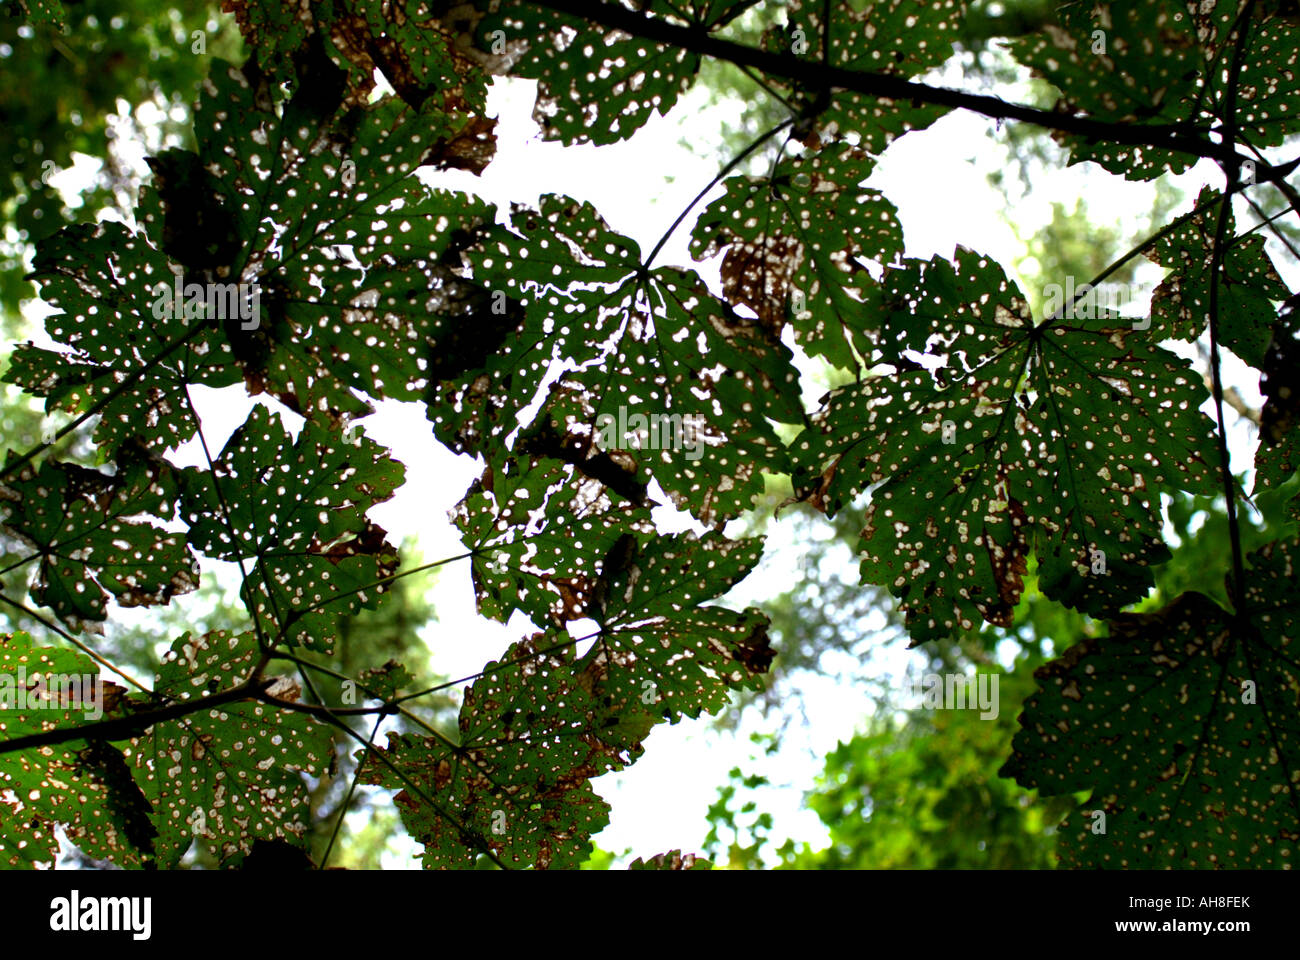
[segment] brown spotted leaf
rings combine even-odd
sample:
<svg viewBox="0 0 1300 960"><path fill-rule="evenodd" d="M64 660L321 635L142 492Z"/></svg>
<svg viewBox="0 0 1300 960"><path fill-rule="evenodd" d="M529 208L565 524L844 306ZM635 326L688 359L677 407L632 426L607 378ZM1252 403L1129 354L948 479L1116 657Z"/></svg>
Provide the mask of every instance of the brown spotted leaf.
<svg viewBox="0 0 1300 960"><path fill-rule="evenodd" d="M1036 673L1040 690L1026 701L1010 759L1000 773L1046 795L1092 789L1094 795L1062 825L1061 858L1068 867L1113 869L1291 867L1300 853L1300 731L1295 720L1300 707L1300 679L1295 638L1300 625L1297 573L1300 546L1294 541L1274 542L1250 557L1247 624L1239 623L1204 595L1190 592L1152 613L1122 615L1112 623L1109 637L1084 639Z"/></svg>
<svg viewBox="0 0 1300 960"><path fill-rule="evenodd" d="M628 870L709 870L712 866L710 861L700 858L696 854L684 853L679 850L673 850L647 859L638 858L629 865Z"/></svg>
<svg viewBox="0 0 1300 960"><path fill-rule="evenodd" d="M552 459L533 462L521 457L507 459L502 465L490 468L455 509L455 518L467 547L474 551L472 570L479 613L505 622L514 610L522 611L538 624L549 622L560 628L570 620L599 617L596 592L607 568L606 557L624 537L643 541L654 534L648 510L610 495L598 480L585 480Z"/></svg>
<svg viewBox="0 0 1300 960"><path fill-rule="evenodd" d="M205 838L221 860L250 852L255 840L283 840L304 848L310 821L310 802L303 774L321 775L333 762L329 728L309 716L251 700L240 700L157 724L132 741L127 750L138 786L152 805L158 836L154 844L160 868L174 868L195 838ZM222 692L245 680L260 657L255 635L218 631L198 636L188 633L176 640L160 668L154 688L154 693L180 703ZM277 690L279 699L295 698Z"/></svg>
<svg viewBox="0 0 1300 960"><path fill-rule="evenodd" d="M151 808L129 776L120 750L102 741L72 740L57 745L0 754L0 867L11 869L53 864L59 849L54 826L61 825L70 841L87 856L135 867L152 854L154 830L149 820ZM25 632L0 636L0 741L120 717L121 689L99 678L99 667L89 656L68 647L36 647Z"/></svg>
<svg viewBox="0 0 1300 960"><path fill-rule="evenodd" d="M551 634L540 634L511 646L499 662L488 663L485 674L467 691L460 715L458 746L450 746L441 739L392 734L383 753L423 790L423 796L375 757L362 752L361 782L401 789L396 801L411 835L425 845L425 868L471 868L480 852L489 849L508 867L576 868L591 854L590 837L608 823L608 805L593 792L590 779L621 768L641 753L640 738L628 739L614 723L616 708L600 703L574 674L572 645ZM647 715L638 700L632 707Z"/></svg>
<svg viewBox="0 0 1300 960"><path fill-rule="evenodd" d="M851 341L862 336L864 286L873 282L859 258L888 262L902 254L902 232L893 206L877 191L859 187L870 174L874 161L860 150L842 142L803 158L784 160L769 177L732 177L725 182L727 192L703 212L692 234L692 254L699 260L725 249L721 270L724 290L731 304L751 308L775 338L788 321L794 329L796 340L811 353L847 369L857 366Z"/></svg>
<svg viewBox="0 0 1300 960"><path fill-rule="evenodd" d="M210 471L186 469L182 507L190 526L189 542L205 554L225 560L255 559L241 593L264 631L297 644L328 651L339 618L375 604L384 587L375 585L396 571L398 557L383 531L365 518L370 507L390 498L403 481L404 467L363 434L353 444L309 420L292 441L279 416L258 405L230 439Z"/></svg>
<svg viewBox="0 0 1300 960"><path fill-rule="evenodd" d="M965 0L944 0L924 4L909 0L874 0L829 5L830 23L823 22L826 5L818 0L796 0L786 7L786 23L770 28L763 37L763 46L773 53L798 56L812 62L827 62L834 67L911 79L943 64L952 54L967 12ZM893 140L913 129L924 129L946 113L948 108L911 101L900 101L843 90L829 90L814 82L803 83L770 74L766 81L802 114L796 133L802 138L815 133L827 139L852 133L863 150L878 156ZM823 37L829 38L829 50L823 48Z"/></svg>
<svg viewBox="0 0 1300 960"><path fill-rule="evenodd" d="M38 562L30 594L38 604L49 606L59 618L73 626L107 619L107 599L110 594L123 606L167 604L173 596L188 593L198 587L198 568L181 534L165 532L140 517L171 519L177 493L176 471L163 460L123 455L113 476L71 464L45 461L38 468L29 463L0 486L0 498L6 511L3 529L33 549L32 558Z"/></svg>
<svg viewBox="0 0 1300 960"><path fill-rule="evenodd" d="M796 491L832 515L872 487L860 547L863 580L887 586L901 601L914 644L987 622L1007 625L1018 600L1030 550L1039 558L1039 585L1047 596L1097 616L1141 598L1154 580L1148 566L1167 560L1158 493L1176 488L1209 495L1214 490L1214 448L1210 421L1197 411L1205 389L1186 364L1119 319L1063 320L1039 328L997 264L962 248L954 265L938 258L889 271L872 304L883 345L879 356L896 366L832 394L815 427L795 440Z"/></svg>
<svg viewBox="0 0 1300 960"><path fill-rule="evenodd" d="M472 431L478 437L505 434L516 425L512 416L535 402L547 373L564 372L525 434L544 444L541 451L579 466L625 496L656 480L676 505L710 525L748 509L764 488L763 474L788 471L788 456L772 424L803 421L791 351L758 321L740 316L710 293L696 273L671 267L644 271L636 242L611 230L590 205L547 194L538 210L516 209L511 229L496 228L469 254L475 282L524 302L529 318L523 333L507 341L509 350L483 388L506 398L491 427ZM620 491L617 484L628 473L636 481ZM557 453L552 434L572 453Z"/></svg>

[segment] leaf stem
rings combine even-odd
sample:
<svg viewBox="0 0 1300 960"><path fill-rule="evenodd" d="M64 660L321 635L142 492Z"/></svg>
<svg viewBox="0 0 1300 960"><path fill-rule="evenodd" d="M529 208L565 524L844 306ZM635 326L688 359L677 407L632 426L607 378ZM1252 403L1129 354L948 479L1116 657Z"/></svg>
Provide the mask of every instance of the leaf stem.
<svg viewBox="0 0 1300 960"><path fill-rule="evenodd" d="M736 167L774 135L794 123L794 119L790 118L763 133L754 141L724 166L718 173L690 202L668 228L642 264L642 270L648 270L651 264L668 240L698 203Z"/></svg>

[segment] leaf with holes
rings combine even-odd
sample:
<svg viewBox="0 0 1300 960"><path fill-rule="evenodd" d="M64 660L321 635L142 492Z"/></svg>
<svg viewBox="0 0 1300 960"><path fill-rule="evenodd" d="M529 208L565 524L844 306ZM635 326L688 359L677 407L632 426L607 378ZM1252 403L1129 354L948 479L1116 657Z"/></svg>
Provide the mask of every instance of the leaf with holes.
<svg viewBox="0 0 1300 960"><path fill-rule="evenodd" d="M1197 26L1187 14L1187 4L1174 0L1153 0L1143 3L1058 5L1057 23L1046 26L1041 33L1007 41L1013 57L1062 91L1055 110L1110 122L1164 126L1209 122L1201 108L1207 67L1206 53L1197 43ZM1151 179L1166 171L1181 173L1193 164L1189 156L1155 148L1108 142L1092 142L1062 134L1058 138L1072 151L1071 163L1093 160L1112 173L1131 179Z"/></svg>
<svg viewBox="0 0 1300 960"><path fill-rule="evenodd" d="M666 113L694 81L701 59L695 52L662 44L529 4L507 2L496 16L490 15L477 24L478 47L498 54L514 51L509 75L539 80L533 118L541 126L543 138L571 144L586 142L605 144L627 139L656 113ZM640 11L679 26L689 24L705 33L723 18L705 19L713 15L711 0L689 0L684 11L666 0L653 0Z"/></svg>
<svg viewBox="0 0 1300 960"><path fill-rule="evenodd" d="M152 851L154 831L148 817L150 807L127 775L122 753L106 742L73 739L60 744L0 754L0 863L7 868L34 868L37 864L52 865L58 853L55 825L61 826L70 841L91 858L110 860L122 866L138 866ZM28 635L22 632L0 636L0 732L5 740L122 716L123 689L99 679L99 666L89 657L69 647L35 647Z"/></svg>
<svg viewBox="0 0 1300 960"><path fill-rule="evenodd" d="M859 338L864 285L873 282L858 257L889 263L903 253L902 234L894 208L878 191L860 188L875 164L863 151L841 142L804 158L784 160L769 177L732 177L725 182L727 192L706 209L693 230L691 252L698 261L726 250L721 268L724 292L733 305L752 309L775 339L788 320L795 329L796 340L811 354L824 356L839 367L852 368L857 365L851 340Z"/></svg>
<svg viewBox="0 0 1300 960"><path fill-rule="evenodd" d="M153 725L126 748L138 785L153 806L158 867L174 869L195 838L204 837L221 861L250 851L255 840L281 840L303 848L310 818L309 798L303 774L319 776L334 764L329 729L310 716L249 699L223 703L216 707ZM254 634L218 631L198 636L187 633L174 642L158 672L153 692L173 702L192 701L233 688L249 677L260 656ZM292 681L274 681L267 692L279 700L297 701L298 691Z"/></svg>
<svg viewBox="0 0 1300 960"><path fill-rule="evenodd" d="M472 571L479 614L504 622L517 609L538 624L549 622L561 627L569 621L598 615L592 609L603 573L610 568L612 552L624 537L646 540L655 532L647 509L609 495L598 481L578 478L573 469L550 460L531 461L523 457L507 459L499 468L489 467L456 508L454 517L467 547L473 551Z"/></svg>
<svg viewBox="0 0 1300 960"><path fill-rule="evenodd" d="M403 480L404 468L362 433L353 444L307 420L296 441L292 441L279 416L258 405L229 441L210 471L185 470L182 510L190 526L190 543L198 550L222 560L258 559L242 586L245 599L256 612L263 629L282 628L289 642L328 650L338 617L374 604L383 587L376 584L396 570L397 557L382 531L364 517L371 506L389 499Z"/></svg>
<svg viewBox="0 0 1300 960"><path fill-rule="evenodd" d="M590 837L608 823L608 806L592 791L590 779L621 768L641 753L639 741L607 740L612 711L600 705L574 674L572 645L558 643L551 634L539 634L511 646L468 690L460 713L458 745L436 738L389 734L388 747L376 751L403 772L401 777L374 755L362 752L361 781L400 790L396 800L410 834L425 845L425 868L472 867L478 854L490 850L506 867L577 868L591 852Z"/></svg>
<svg viewBox="0 0 1300 960"><path fill-rule="evenodd" d="M652 311L651 321L633 310L614 351L600 363L566 376L554 389L538 418L563 427L566 447L585 445L582 459L570 459L583 469L603 457L613 458L642 485L656 479L675 505L712 525L750 508L765 489L763 474L789 472L789 457L771 422L800 423L804 416L797 393L797 376L789 349L754 320L741 317L711 294L695 274L673 268L654 270L640 292Z"/></svg>
<svg viewBox="0 0 1300 960"><path fill-rule="evenodd" d="M1246 605L1249 625L1238 624L1206 596L1190 592L1152 613L1123 615L1111 624L1110 637L1084 639L1036 673L1040 689L1026 701L1011 757L1000 773L1046 795L1092 789L1093 797L1062 826L1062 862L1075 868L1174 868L1291 867L1300 843L1300 805L1294 771L1300 767L1300 748L1295 721L1300 698L1294 638L1300 625L1296 569L1300 545L1281 540L1251 555ZM1093 832L1095 810L1105 813L1105 833Z"/></svg>
<svg viewBox="0 0 1300 960"><path fill-rule="evenodd" d="M873 486L860 545L863 581L885 585L901 600L914 644L975 627L978 618L1006 626L1021 593L1030 550L1039 558L1039 587L1047 596L1097 616L1141 598L1154 580L1148 567L1169 557L1163 542L1159 492L1177 489L1206 494L1214 490L1212 425L1198 410L1205 391L1186 363L1153 344L1126 321L1082 319L1034 327L1027 305L992 261L960 248L955 266L939 258L889 271L871 306L895 368L833 393L815 428L795 441L795 490L831 515Z"/></svg>
<svg viewBox="0 0 1300 960"><path fill-rule="evenodd" d="M30 595L37 603L49 606L60 619L78 629L85 622L107 619L106 601L110 593L122 607L167 604L173 596L190 592L198 587L198 566L187 549L184 537L133 518L147 516L169 520L178 494L175 471L162 460L121 457L115 476L69 464L46 461L36 468L29 463L0 486L0 498L8 509L3 528L32 548L38 564Z"/></svg>
<svg viewBox="0 0 1300 960"><path fill-rule="evenodd" d="M662 536L631 552L612 573L605 589L600 635L579 664L594 695L622 703L644 702L653 706L656 713L671 721L724 707L731 688L761 689L775 653L768 640L768 618L757 610L735 611L704 602L721 595L750 572L762 554L763 539L731 540L712 532L700 537L690 534Z"/></svg>
<svg viewBox="0 0 1300 960"><path fill-rule="evenodd" d="M709 524L745 511L763 488L762 471L779 472L789 469L785 449L769 421L798 424L803 418L791 352L756 321L738 316L712 295L695 273L672 268L643 271L636 243L610 230L589 205L547 195L539 211L516 210L513 231L495 231L469 256L476 281L537 304L557 299L581 327L576 337L567 325L560 330L563 345L573 345L579 369L567 373L526 433L556 431L562 446L575 447L570 438L581 435L583 448L566 455L549 454L579 465L603 454L627 460L641 487L656 479L677 505ZM541 353L512 405L532 402L539 375L552 368Z"/></svg>
<svg viewBox="0 0 1300 960"><path fill-rule="evenodd" d="M45 319L46 332L67 350L48 350L29 343L18 347L3 379L47 400L46 409L82 413L102 404L93 440L109 453L136 437L157 451L180 445L195 434L196 424L186 393L187 382L217 387L239 382L234 354L209 319L205 287L202 309L189 316L176 308L175 298L161 293L177 284L167 259L143 237L114 222L68 227L39 245L32 278L41 284L41 298L62 311ZM183 292L183 303L198 303Z"/></svg>
<svg viewBox="0 0 1300 960"><path fill-rule="evenodd" d="M1199 194L1195 208L1205 210L1153 245L1147 257L1172 271L1157 288L1152 298L1152 318L1162 325L1162 334L1189 341L1201 336L1209 319L1212 251L1220 208L1219 192L1205 186ZM1257 234L1232 240L1223 257L1219 283L1219 341L1251 365L1259 368L1272 339L1276 311L1272 302L1286 299L1288 293L1264 248L1264 236ZM1229 215L1226 237L1236 236Z"/></svg>
<svg viewBox="0 0 1300 960"><path fill-rule="evenodd" d="M788 23L769 29L763 38L763 47L774 54L792 55L811 64L826 63L836 68L910 80L943 64L951 56L966 14L965 0L951 0L921 5L911 0L868 0L864 3L832 5L828 27L824 18L825 5L815 0L797 0L787 7ZM799 113L800 121L795 128L796 136L807 141L814 130L826 138L851 134L857 137L861 148L877 156L895 139L914 129L924 129L946 113L948 107L867 95L847 90L829 90L817 81L815 69L809 81L795 81L770 75L767 80ZM829 35L829 50L824 48L823 37Z"/></svg>
<svg viewBox="0 0 1300 960"><path fill-rule="evenodd" d="M440 440L455 451L482 453L515 430L554 369L589 363L600 356L603 343L616 327L618 306L625 300L620 284L638 271L640 254L635 242L611 232L590 205L546 194L538 211L516 205L509 226L483 227L465 246L463 258L476 286L488 292L473 325L466 325L471 336L492 341L498 347L456 376L438 370L439 381L427 392L427 413Z"/></svg>
<svg viewBox="0 0 1300 960"><path fill-rule="evenodd" d="M481 112L486 103L486 79L467 58L453 50L453 36L422 0L393 3L376 0L336 0L327 4L285 4L276 0L223 0L223 10L234 13L243 36L261 64L280 80L295 79L295 56L309 44L320 43L338 66L348 70L349 102L364 104L374 89L376 72L380 72L407 103L418 109L428 97L437 96L447 107L466 106Z"/></svg>
<svg viewBox="0 0 1300 960"><path fill-rule="evenodd" d="M206 275L256 285L260 298L257 325L229 336L251 392L268 391L305 416L338 420L367 413L369 405L357 394L413 400L425 392L434 366L457 370L480 362L493 343L469 343L461 328L477 324L477 291L455 275L460 259L455 245L476 220L492 220L487 205L462 195L427 188L411 175L418 166L483 168L492 153L462 140L471 119L428 102L418 111L392 97L362 107L318 102L320 89L338 69L318 55L311 63L323 76L276 108L268 79L217 62L195 112L203 188L181 194L156 185L143 198L140 217L160 247L168 236L190 230L199 210L225 211L237 242L233 259L218 265L209 257L185 265ZM490 122L477 136L491 140ZM468 350L468 360L458 361L451 354ZM168 168L184 166L173 156Z"/></svg>

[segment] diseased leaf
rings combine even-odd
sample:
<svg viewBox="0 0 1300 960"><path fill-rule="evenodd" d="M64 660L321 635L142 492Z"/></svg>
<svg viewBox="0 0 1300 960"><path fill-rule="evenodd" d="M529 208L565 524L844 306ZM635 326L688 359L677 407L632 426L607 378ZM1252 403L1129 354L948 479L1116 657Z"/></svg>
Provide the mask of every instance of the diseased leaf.
<svg viewBox="0 0 1300 960"><path fill-rule="evenodd" d="M1012 755L1001 774L1049 795L1091 789L1093 797L1063 825L1061 855L1065 865L1078 868L1229 868L1246 865L1288 868L1293 863L1300 838L1300 812L1295 771L1300 767L1300 750L1295 719L1300 700L1294 638L1300 622L1296 568L1300 544L1285 540L1269 545L1250 557L1247 624L1238 623L1204 595L1189 592L1155 613L1123 614L1112 623L1109 637L1084 639L1035 674L1041 689L1027 700ZM1095 830L1095 810L1105 812L1104 834Z"/></svg>
<svg viewBox="0 0 1300 960"><path fill-rule="evenodd" d="M235 358L205 306L191 315L173 308L173 298L164 299L161 290L174 288L177 281L166 257L120 224L108 223L70 227L41 243L31 277L40 283L42 299L63 311L45 319L46 332L68 350L54 351L28 344L18 347L4 379L48 400L45 409L81 413L104 403L93 439L108 454L135 437L159 453L193 437L197 425L185 394L187 382L217 387L239 382Z"/></svg>
<svg viewBox="0 0 1300 960"><path fill-rule="evenodd" d="M609 807L591 790L590 779L623 766L640 753L639 741L609 741L604 720L614 715L580 686L573 674L573 647L555 643L552 635L540 634L511 646L500 662L492 662L466 693L460 716L458 745L440 739L391 734L384 754L434 802L416 793L386 765L362 751L361 781L401 789L396 801L411 835L425 844L425 868L472 867L479 851L490 849L507 867L576 868L590 854L590 836L606 826Z"/></svg>
<svg viewBox="0 0 1300 960"><path fill-rule="evenodd" d="M914 644L975 627L978 618L1006 626L1022 592L1029 551L1039 556L1039 587L1047 596L1097 616L1141 598L1154 580L1148 566L1166 560L1158 492L1176 489L1207 494L1214 490L1214 450L1210 421L1198 412L1204 388L1183 362L1122 321L1104 318L1037 325L996 264L963 248L954 267L939 258L889 271L873 305L886 355L897 367L832 393L815 429L796 440L796 490L830 515L873 486L859 547L864 581L886 585L900 600ZM931 372L903 354L925 357L941 364Z"/></svg>
<svg viewBox="0 0 1300 960"><path fill-rule="evenodd" d="M612 697L616 703L646 702L669 721L721 709L731 688L759 689L776 653L769 643L767 617L753 608L740 612L703 603L722 594L751 571L762 553L763 539L731 540L712 532L701 537L690 534L659 537L622 560L607 583L599 637L580 663L594 695Z"/></svg>
<svg viewBox="0 0 1300 960"><path fill-rule="evenodd" d="M1237 41L1238 5L1230 3L1187 4L1181 0L1151 0L1141 3L1057 4L1055 24L1048 25L1040 34L1008 41L1012 55L1062 91L1055 110L1110 122L1176 127L1186 134L1208 129L1213 121L1225 119L1229 72ZM1241 133L1258 145L1279 143L1297 127L1295 85L1285 81L1297 63L1296 26L1276 20L1252 25L1242 56L1235 101L1230 105ZM1058 138L1071 149L1073 163L1092 159L1111 173L1137 180L1149 180L1164 172L1179 173L1191 166L1193 157L1160 149L1062 135Z"/></svg>
<svg viewBox="0 0 1300 960"><path fill-rule="evenodd" d="M768 29L762 45L771 52L800 57L811 63L827 62L834 67L911 79L944 63L952 54L966 11L965 0L943 0L939 3L918 4L911 0L867 0L863 3L831 5L829 31L824 22L824 4L815 0L796 0L788 5L788 23ZM831 90L814 82L802 83L771 76L767 80L800 112L801 120L795 131L801 138L815 131L827 137L855 134L862 149L877 156L894 140L913 129L924 129L946 113L948 108L917 102L905 102L843 90ZM829 53L823 51L823 35L829 33Z"/></svg>
<svg viewBox="0 0 1300 960"><path fill-rule="evenodd" d="M1273 337L1261 366L1260 391L1265 400L1260 419L1259 440L1255 456L1256 477L1254 490L1278 486L1289 480L1300 466L1300 432L1297 428L1297 414L1300 410L1300 392L1296 388L1300 376L1300 295L1292 295L1283 306L1273 327Z"/></svg>
<svg viewBox="0 0 1300 960"><path fill-rule="evenodd" d="M518 609L538 624L549 622L560 628L570 620L599 616L593 606L609 553L623 536L646 540L654 534L648 510L607 494L596 480L579 481L572 470L548 460L534 462L511 458L500 469L489 468L456 508L455 519L467 546L475 552L472 569L479 613L504 622Z"/></svg>
<svg viewBox="0 0 1300 960"><path fill-rule="evenodd" d="M516 54L508 72L513 76L539 79L538 94L532 118L541 126L543 138L571 144L586 142L605 144L625 139L643 126L657 112L666 113L693 82L701 61L697 53L671 47L530 4L506 2L498 15L487 15L476 28L479 48L500 54L513 47ZM686 16L693 25L708 30L712 3L690 0L683 6L662 0L651 0L641 11L681 26Z"/></svg>
<svg viewBox="0 0 1300 960"><path fill-rule="evenodd" d="M69 464L46 461L38 467L28 464L0 484L0 498L8 508L3 528L32 548L38 563L30 594L38 604L49 606L60 619L77 629L87 622L107 619L106 601L110 593L122 607L165 604L173 597L198 588L198 567L187 548L184 537L133 518L149 515L170 520L178 492L175 471L163 460L122 457L115 476Z"/></svg>
<svg viewBox="0 0 1300 960"><path fill-rule="evenodd" d="M486 77L479 74L468 59L451 49L452 34L430 10L430 4L416 0L393 3L376 0L333 0L323 3L300 3L281 0L223 0L222 9L235 14L242 35L262 65L283 81L295 78L295 54L314 43L322 44L336 64L349 71L349 102L365 103L375 85L374 73L380 70L405 101L417 109L434 95L449 109L462 104L480 112L486 104Z"/></svg>
<svg viewBox="0 0 1300 960"><path fill-rule="evenodd" d="M1147 254L1148 258L1172 270L1152 296L1152 318L1161 324L1161 335L1193 341L1203 333L1209 318L1212 251L1220 206L1213 202L1220 194L1206 186L1198 196L1196 207L1207 209L1155 244ZM1258 234L1234 241L1224 254L1219 285L1219 340L1252 366L1260 367L1269 346L1276 312L1271 302L1286 299L1287 292L1264 249L1264 237ZM1228 236L1234 236L1232 221L1229 217Z"/></svg>
<svg viewBox="0 0 1300 960"><path fill-rule="evenodd" d="M25 14L28 23L37 24L47 24L62 31L66 30L67 13L60 0L19 0L19 4Z"/></svg>
<svg viewBox="0 0 1300 960"><path fill-rule="evenodd" d="M379 668L369 668L362 670L358 677L358 685L375 697L385 701L392 701L401 689L412 686L414 679L405 666L393 660L389 660Z"/></svg>
<svg viewBox="0 0 1300 960"><path fill-rule="evenodd" d="M404 478L404 466L388 458L377 444L360 434L353 445L308 420L293 443L278 416L258 405L229 441L210 471L185 470L182 508L190 527L190 543L205 554L225 560L256 559L243 586L243 595L265 630L283 628L275 634L288 642L328 651L339 617L373 606L384 587L378 583L397 570L397 553L386 541L384 532L364 517L371 505L388 500Z"/></svg>
<svg viewBox="0 0 1300 960"><path fill-rule="evenodd" d="M1063 92L1055 110L1102 120L1167 125L1205 120L1198 108L1207 65L1205 53L1197 44L1197 26L1187 14L1187 5L1173 0L1155 0L1138 4L1057 5L1057 23L1049 25L1040 34L1008 41L1012 54ZM1122 144L1088 142L1063 134L1057 138L1070 147L1073 163L1092 159L1111 172L1130 179L1150 179L1166 171L1179 174L1192 165L1191 157L1163 150Z"/></svg>
<svg viewBox="0 0 1300 960"><path fill-rule="evenodd" d="M657 855L645 860L638 858L629 865L628 870L708 870L712 868L712 864L707 860L699 858L694 854L683 853L679 850L673 850L666 853Z"/></svg>
<svg viewBox="0 0 1300 960"><path fill-rule="evenodd" d="M328 728L309 716L251 700L240 700L157 724L131 742L126 752L141 790L153 805L158 863L164 869L174 868L195 838L205 837L221 860L250 852L255 840L282 840L301 847L309 824L309 800L302 774L319 775L334 763ZM174 642L159 671L153 692L176 703L211 696L245 681L260 657L254 634L218 631L199 636L187 633ZM278 699L292 701L298 699L287 683L272 691Z"/></svg>
<svg viewBox="0 0 1300 960"><path fill-rule="evenodd" d="M824 356L839 367L851 368L857 365L851 341L862 336L864 286L873 282L858 257L888 262L903 254L902 233L894 207L877 191L858 186L869 176L875 162L862 151L843 142L801 159L784 160L769 177L733 177L726 181L727 192L702 214L693 232L692 253L699 260L726 249L721 269L724 290L731 304L751 308L775 338L788 321L794 328L796 339L810 354Z"/></svg>
<svg viewBox="0 0 1300 960"><path fill-rule="evenodd" d="M722 707L730 688L758 685L774 654L767 641L767 619L754 610L739 613L697 603L722 593L757 562L761 543L689 535L655 540L645 547L610 551L602 564L605 581L602 632L586 655L575 659L573 642L547 632L513 645L499 662L490 663L466 694L460 716L458 744L440 738L391 734L383 755L420 789L415 791L392 768L363 751L361 781L401 790L396 799L409 831L425 845L424 864L427 868L472 867L479 852L489 848L507 867L576 868L590 853L590 837L607 823L608 807L593 791L589 780L632 762L641 752L641 743L655 723Z"/></svg>
<svg viewBox="0 0 1300 960"><path fill-rule="evenodd" d="M123 780L124 765L121 751L102 741L71 740L57 745L0 754L0 862L4 867L28 869L54 861L60 848L53 829L62 826L69 840L94 859L109 859L123 866L138 865L151 851L153 831L147 819L148 807L128 776ZM74 727L120 715L122 689L99 679L99 668L88 656L69 648L36 647L27 633L0 635L0 732L6 740L60 728Z"/></svg>
<svg viewBox="0 0 1300 960"><path fill-rule="evenodd" d="M427 104L419 111L391 97L363 106L317 103L318 85L305 85L278 109L266 78L217 63L196 110L196 135L209 196L188 196L183 206L168 202L167 192L151 191L142 202L143 219L158 244L171 232L191 230L194 207L229 210L240 251L234 260L208 269L221 277L257 285L261 303L256 325L230 338L251 392L268 391L304 416L340 421L371 409L361 397L415 399L423 394L435 363L457 370L482 360L477 352L458 364L447 356L461 325L473 319L476 291L458 278L442 258L455 255L453 220L472 210L487 218L487 206L459 195L426 188L410 174L422 164L480 170L490 154L470 141L491 137L491 125Z"/></svg>
<svg viewBox="0 0 1300 960"><path fill-rule="evenodd" d="M570 454L560 455L550 443L539 451L581 466L604 453L645 487L655 478L676 504L709 524L747 510L763 488L762 473L788 470L787 455L770 422L802 422L791 352L758 322L739 316L716 299L694 273L672 268L643 271L636 243L610 230L589 205L547 195L539 212L516 210L513 231L495 230L470 257L476 281L522 299L526 307L543 301L583 322L583 339L570 338L568 328L560 328L560 347L569 349L579 369L566 373L527 432L546 435L552 428ZM508 377L524 372L523 384L507 379L510 406L519 411L535 399L535 392L553 362L541 351L525 372L512 360ZM530 335L525 345L550 352L550 344ZM514 425L506 420L493 429L503 433Z"/></svg>

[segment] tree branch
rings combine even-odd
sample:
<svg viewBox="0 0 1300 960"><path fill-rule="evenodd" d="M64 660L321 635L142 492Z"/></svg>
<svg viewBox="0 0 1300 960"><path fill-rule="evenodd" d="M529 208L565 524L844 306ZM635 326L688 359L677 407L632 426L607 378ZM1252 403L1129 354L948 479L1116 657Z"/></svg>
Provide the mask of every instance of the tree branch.
<svg viewBox="0 0 1300 960"><path fill-rule="evenodd" d="M0 754L8 753L79 740L120 740L137 734L158 723L200 712L225 703L243 699L259 699L265 689L272 681L259 678L245 682L214 695L180 701L157 709L73 727L61 727L0 742Z"/></svg>
<svg viewBox="0 0 1300 960"><path fill-rule="evenodd" d="M993 119L1016 120L1098 141L1156 148L1204 158L1235 166L1245 159L1228 139L1216 143L1205 137L1189 136L1178 126L1108 122L1011 103L998 98L927 84L890 75L842 68L789 54L779 54L743 45L610 3L587 0L537 0L534 4L667 46L757 69L765 74L783 77L815 88L822 87L865 94L875 97L965 109ZM1278 168L1256 159L1256 182L1276 182L1296 168L1295 162Z"/></svg>
<svg viewBox="0 0 1300 960"><path fill-rule="evenodd" d="M1243 553L1236 506L1236 485L1231 470L1223 408L1224 401L1218 333L1220 282L1231 210L1230 196L1240 187L1240 167L1234 162L1223 164L1226 181L1223 204L1220 208L1211 255L1208 323L1213 396L1217 420L1220 463L1233 563L1230 594L1235 618L1239 623L1244 622L1246 592ZM1229 67L1223 140L1224 145L1235 154L1236 128L1235 110L1242 55L1251 26L1255 0L1247 0L1237 19L1233 58Z"/></svg>

